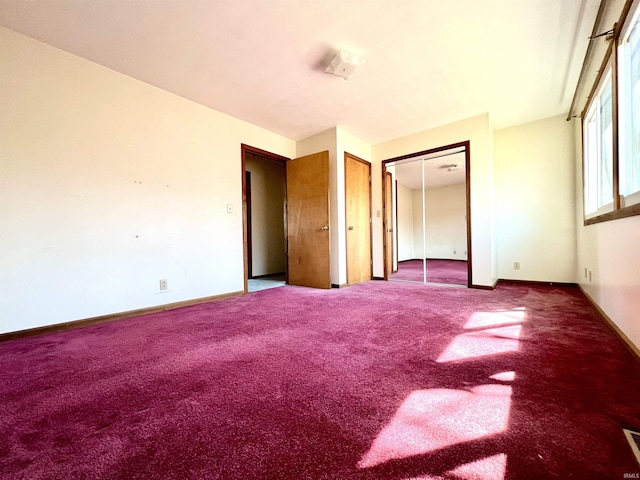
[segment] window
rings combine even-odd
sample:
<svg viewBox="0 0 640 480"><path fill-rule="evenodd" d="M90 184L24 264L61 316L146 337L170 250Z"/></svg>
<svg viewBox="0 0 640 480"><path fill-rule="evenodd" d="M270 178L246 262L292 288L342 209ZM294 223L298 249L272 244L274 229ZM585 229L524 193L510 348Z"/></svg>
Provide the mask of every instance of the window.
<svg viewBox="0 0 640 480"><path fill-rule="evenodd" d="M611 211L613 207L613 127L611 66L609 66L604 76L599 89L593 99L585 119L584 134L585 154L584 158L585 216L590 217Z"/></svg>
<svg viewBox="0 0 640 480"><path fill-rule="evenodd" d="M610 43L599 75L593 87L583 114L583 167L584 211L585 225L640 214L640 0L627 0L620 20L606 38Z"/></svg>
<svg viewBox="0 0 640 480"><path fill-rule="evenodd" d="M629 16L631 20L622 32L618 54L619 62L619 142L620 164L620 193L622 197L623 207L640 202L640 9L636 3L634 12Z"/></svg>

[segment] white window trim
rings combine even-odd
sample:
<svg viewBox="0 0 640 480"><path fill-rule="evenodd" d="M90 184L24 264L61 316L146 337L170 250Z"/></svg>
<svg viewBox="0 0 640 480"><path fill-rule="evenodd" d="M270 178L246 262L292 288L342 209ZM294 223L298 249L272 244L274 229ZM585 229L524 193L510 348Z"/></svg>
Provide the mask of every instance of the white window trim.
<svg viewBox="0 0 640 480"><path fill-rule="evenodd" d="M632 7L620 35L620 39L618 49L618 92L619 110L620 112L632 110L624 83L626 76L626 69L630 68L626 53L626 45L633 30L640 18L640 1L636 1ZM627 131L624 126L624 121L621 114L619 117L619 137L618 142L619 154L618 163L620 172L625 168L625 160L628 150L628 144L626 136ZM640 203L640 190L627 194L622 193L622 178L620 178L620 207L622 208Z"/></svg>
<svg viewBox="0 0 640 480"><path fill-rule="evenodd" d="M595 140L597 144L596 153L598 165L595 172L596 198L596 206L598 194L597 190L599 182L597 170L601 161L602 143L600 109L601 99L606 88L610 83L613 88L612 79L612 63L611 61L606 64L604 75L600 78L598 87L585 116L583 127L583 143L585 151L583 153L583 183L584 201L583 210L585 219L590 219L614 211L614 205L613 200L603 205L599 206L593 211L587 211L587 206L591 203L587 197L592 196L591 177L589 167L590 153L588 150L589 141L588 126L594 117L596 117L596 127L597 135Z"/></svg>

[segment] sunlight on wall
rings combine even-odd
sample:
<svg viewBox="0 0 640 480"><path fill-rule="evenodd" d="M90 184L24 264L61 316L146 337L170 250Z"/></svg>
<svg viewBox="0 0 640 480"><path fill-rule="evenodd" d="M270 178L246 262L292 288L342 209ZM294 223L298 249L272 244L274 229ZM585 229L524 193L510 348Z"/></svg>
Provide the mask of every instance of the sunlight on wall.
<svg viewBox="0 0 640 480"><path fill-rule="evenodd" d="M505 431L508 423L512 390L511 386L495 384L483 384L467 390L445 389L434 389L413 391L405 400L387 426L381 431L369 450L358 463L358 468L369 468L394 459L401 459L436 451L450 446L479 440Z"/></svg>

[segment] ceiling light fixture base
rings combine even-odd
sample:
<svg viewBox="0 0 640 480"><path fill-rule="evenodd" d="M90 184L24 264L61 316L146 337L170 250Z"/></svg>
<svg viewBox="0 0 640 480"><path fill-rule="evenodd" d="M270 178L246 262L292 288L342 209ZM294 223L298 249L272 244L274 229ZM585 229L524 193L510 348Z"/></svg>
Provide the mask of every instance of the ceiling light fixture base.
<svg viewBox="0 0 640 480"><path fill-rule="evenodd" d="M365 58L352 54L345 50L340 50L332 61L326 68L324 73L332 74L347 80L357 71L360 66L367 62Z"/></svg>

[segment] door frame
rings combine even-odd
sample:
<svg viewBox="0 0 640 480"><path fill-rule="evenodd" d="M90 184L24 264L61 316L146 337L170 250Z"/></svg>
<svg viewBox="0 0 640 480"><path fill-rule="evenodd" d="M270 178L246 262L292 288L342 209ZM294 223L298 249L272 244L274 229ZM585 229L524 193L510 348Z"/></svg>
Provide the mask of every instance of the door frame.
<svg viewBox="0 0 640 480"><path fill-rule="evenodd" d="M244 293L248 292L249 265L248 250L248 234L247 211L247 200L246 169L246 154L249 153L279 162L285 165L289 158L255 147L241 143L241 167L242 189L242 210L243 232L243 252L244 274ZM285 192L283 214L284 215L285 243L285 256L287 251L287 208L286 185L286 167L285 169L285 186L284 184ZM288 256L285 263L285 280L288 284Z"/></svg>
<svg viewBox="0 0 640 480"><path fill-rule="evenodd" d="M394 273L394 266L393 262L394 254L394 234L397 234L397 229L395 224L397 221L397 209L396 214L394 218L393 205L394 201L393 190L394 178L391 172L386 171L386 165L383 163L383 180L382 184L383 194L383 252L384 274L384 280L388 280L389 271L388 266L389 259L387 255L388 251L388 238L391 237L391 258L390 262L391 266L391 273ZM387 206L387 183L391 183L391 205ZM391 224L392 231L388 232L389 226L386 219L391 217ZM390 217L386 215L391 212ZM397 206L397 199L396 201L396 208ZM397 246L397 240L395 244Z"/></svg>
<svg viewBox="0 0 640 480"><path fill-rule="evenodd" d="M346 235L348 235L348 218L347 197L348 193L347 190L346 167L348 159L350 159L364 164L368 167L369 173L369 227L370 241L369 258L371 275L369 280L373 279L373 216L372 193L372 166L370 162L356 156L345 151L344 154L345 189L345 257L347 269L346 278L347 285L350 285L349 281L348 260L348 251L346 239Z"/></svg>
<svg viewBox="0 0 640 480"><path fill-rule="evenodd" d="M393 206L386 206L386 184L387 164L389 163L424 155L441 152L452 149L464 147L465 159L466 206L467 246L467 287L470 288L474 287L472 279L472 247L471 214L470 171L471 156L470 140L464 141L400 156L388 159L382 161L382 188L383 210L383 218L386 219L386 209ZM383 237L383 254L384 280L388 280L389 272L387 270L387 241L386 233Z"/></svg>
<svg viewBox="0 0 640 480"><path fill-rule="evenodd" d="M251 198L251 172L245 170L245 180L243 209L246 211L246 222L243 221L243 225L246 225L246 235L247 239L246 243L247 259L247 279L251 279L253 275L252 274L252 230L251 217L252 213Z"/></svg>

